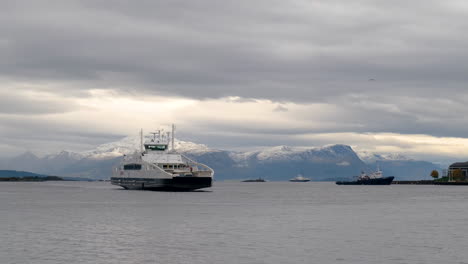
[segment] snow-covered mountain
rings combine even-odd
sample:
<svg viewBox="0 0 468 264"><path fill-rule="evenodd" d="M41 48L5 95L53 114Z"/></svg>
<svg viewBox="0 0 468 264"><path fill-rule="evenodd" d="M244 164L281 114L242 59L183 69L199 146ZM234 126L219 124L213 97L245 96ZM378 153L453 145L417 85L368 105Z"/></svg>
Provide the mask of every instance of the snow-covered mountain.
<svg viewBox="0 0 468 264"><path fill-rule="evenodd" d="M92 150L77 153L77 155L87 158L98 159L107 159L112 158L119 157L125 154L130 154L140 149L140 137L136 136L128 136L118 141L104 144L101 145ZM213 151L205 145L201 144L197 144L192 142L183 141L175 139L174 145L175 149L181 152L186 153L201 153L209 151Z"/></svg>
<svg viewBox="0 0 468 264"><path fill-rule="evenodd" d="M407 161L415 160L399 153L386 153L380 154L367 151L358 151L360 152L356 152L360 159L367 163L374 163L377 161L398 161L396 160L402 161L404 160Z"/></svg>
<svg viewBox="0 0 468 264"><path fill-rule="evenodd" d="M329 145L321 147L299 147L281 146L271 147L256 151L240 152L212 149L205 145L175 139L175 149L200 162L207 164L215 170L215 176L218 180L229 179L241 179L263 177L272 180L286 180L300 174L315 180L332 180L349 178L363 170L370 171L378 165L383 169L386 175L393 175L400 179L415 179L422 178L433 169L439 169L437 165L427 162L415 161L400 155L378 154L366 152L355 153L349 145ZM40 157L28 152L17 157L0 162L0 169L8 169L23 170L52 175L94 178L101 179L110 177L112 166L117 163L122 155L132 153L139 150L140 140L139 136L129 136L118 141L100 145L94 149L77 153L65 151Z"/></svg>
<svg viewBox="0 0 468 264"><path fill-rule="evenodd" d="M297 147L279 146L265 149L258 151L241 153L243 152L228 153L235 165L230 168L218 168L218 171L232 178L240 178L263 177L272 180L286 180L301 174L316 180L329 180L337 178L345 178L354 175L362 169L368 167L358 157L351 147L344 145L329 145L329 146L314 148Z"/></svg>

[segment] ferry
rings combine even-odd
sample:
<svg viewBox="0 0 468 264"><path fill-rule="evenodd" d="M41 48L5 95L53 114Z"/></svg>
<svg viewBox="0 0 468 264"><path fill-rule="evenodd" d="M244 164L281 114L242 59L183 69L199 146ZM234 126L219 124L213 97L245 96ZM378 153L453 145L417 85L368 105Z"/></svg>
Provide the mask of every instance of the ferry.
<svg viewBox="0 0 468 264"><path fill-rule="evenodd" d="M295 177L289 180L291 182L308 182L311 180L308 178L304 177L300 174Z"/></svg>
<svg viewBox="0 0 468 264"><path fill-rule="evenodd" d="M214 170L204 164L195 161L176 151L174 147L174 142L175 126L172 124L172 132L166 132L163 130L157 130L143 140L143 131L141 131L140 138L140 150L130 155L125 155L117 166L113 168L111 180L111 184L120 186L125 189L134 190L175 191L191 191L199 189L211 187L214 174Z"/></svg>

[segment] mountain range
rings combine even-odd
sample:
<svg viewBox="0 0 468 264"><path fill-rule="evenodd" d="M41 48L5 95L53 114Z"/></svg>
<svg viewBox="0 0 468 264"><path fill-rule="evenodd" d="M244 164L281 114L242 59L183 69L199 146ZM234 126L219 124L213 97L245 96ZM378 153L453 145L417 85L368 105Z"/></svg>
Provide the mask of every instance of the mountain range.
<svg viewBox="0 0 468 264"><path fill-rule="evenodd" d="M350 146L338 144L312 148L308 147L298 147L280 146L265 148L260 150L243 152L213 149L205 145L186 141L176 140L175 145L176 150L199 162L206 164L215 170L215 176L216 180L263 178L273 181L287 180L300 174L315 181L329 181L349 179L358 174L363 170L370 172L378 166L383 170L385 176L393 175L399 180L427 179L433 169L442 170L439 166L430 162L413 160L400 155L390 154L380 154L364 152L356 153ZM112 166L118 163L122 155L137 152L140 142L139 137L127 137L117 141L101 145L92 150L81 152L64 151L40 157L30 152L24 153L16 157L0 160L0 169L19 170L30 171L43 174L96 179L106 179L110 177Z"/></svg>

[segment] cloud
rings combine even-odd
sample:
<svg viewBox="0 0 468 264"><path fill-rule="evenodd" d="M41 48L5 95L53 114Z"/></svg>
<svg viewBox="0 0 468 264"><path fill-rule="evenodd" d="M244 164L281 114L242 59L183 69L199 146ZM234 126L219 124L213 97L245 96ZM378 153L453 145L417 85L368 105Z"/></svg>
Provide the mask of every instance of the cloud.
<svg viewBox="0 0 468 264"><path fill-rule="evenodd" d="M346 135L426 135L442 141L446 138L464 138L468 132L465 103L468 98L468 61L466 29L467 4L461 1L385 1L381 0L279 1L256 0L252 1L141 1L137 3L120 0L110 3L102 0L66 1L4 1L0 14L0 115L3 136L31 138L34 134L17 133L28 127L42 136L39 140L56 142L62 133L88 134L80 139L85 148L114 136L128 134L141 127L147 129L174 121L189 132L180 131L182 136L223 147L284 144L321 144L320 140L308 142L300 135L341 135L333 140L355 144ZM391 141L389 145L399 150L411 149L417 143L409 141L404 147L401 142ZM380 143L370 136L358 144ZM45 148L42 143L33 148Z"/></svg>
<svg viewBox="0 0 468 264"><path fill-rule="evenodd" d="M12 115L19 114L23 115L25 114L32 115L49 114L69 112L74 110L78 107L74 100L58 96L54 94L38 91L36 91L30 87L26 89L24 86L6 85L4 89L0 90L0 115Z"/></svg>
<svg viewBox="0 0 468 264"><path fill-rule="evenodd" d="M368 97L361 102L351 102L352 106L317 103L306 104L288 103L281 105L289 111L270 111L279 106L276 102L268 100L231 100L227 98L204 100L187 99L178 97L155 96L135 97L103 90L92 90L89 97L78 98L74 101L77 107L72 111L47 112L34 115L26 114L0 114L0 145L5 146L0 155L9 155L27 150L40 153L58 151L64 149L78 151L88 150L99 144L113 141L126 135L136 134L140 128L148 131L163 125L168 125L174 122L178 126L177 136L182 139L203 143L215 148L246 150L279 145L308 146L318 146L338 143L347 144L358 150L382 153L404 153L413 157L437 158L468 157L468 140L462 137L437 137L422 133L415 133L422 129L413 127L418 122L417 113L412 118L401 116L401 109L383 104L367 104ZM451 102L439 101L434 104L437 108L449 106ZM365 112L372 112L376 117L361 115ZM425 127L434 130L435 124L431 127L430 119ZM448 118L447 123L454 122ZM393 130L406 132L389 132Z"/></svg>
<svg viewBox="0 0 468 264"><path fill-rule="evenodd" d="M4 59L0 65L3 77L19 80L76 82L72 89L118 89L202 99L235 96L297 102L331 100L337 95L346 95L351 93L426 97L442 95L447 96L447 91L466 94L463 85L466 81L467 55L464 48L468 40L461 34L466 24L465 15L459 4L434 1L415 1L410 4L397 1L390 4L380 1L324 1L320 2L298 1L234 1L221 5L216 1L163 3L159 1L132 3L117 0L111 5L102 1L58 1L53 5L39 2L17 1L2 8L0 53ZM379 82L367 82L372 77Z"/></svg>
<svg viewBox="0 0 468 264"><path fill-rule="evenodd" d="M274 109L273 111L276 112L287 112L288 110L287 108L281 105L277 105Z"/></svg>

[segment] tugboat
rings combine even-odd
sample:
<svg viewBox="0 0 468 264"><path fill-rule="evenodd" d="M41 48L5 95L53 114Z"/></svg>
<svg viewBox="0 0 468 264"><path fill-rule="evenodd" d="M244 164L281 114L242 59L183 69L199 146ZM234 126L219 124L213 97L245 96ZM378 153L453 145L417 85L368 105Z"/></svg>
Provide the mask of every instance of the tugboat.
<svg viewBox="0 0 468 264"><path fill-rule="evenodd" d="M289 180L291 182L308 182L311 180L308 178L303 177L300 173L299 175L298 175L295 177Z"/></svg>
<svg viewBox="0 0 468 264"><path fill-rule="evenodd" d="M390 185L392 182L395 176L383 177L383 173L378 167L377 171L374 172L370 174L369 175L364 172L361 172L361 175L356 177L358 178L354 181L337 181L336 184L339 185Z"/></svg>
<svg viewBox="0 0 468 264"><path fill-rule="evenodd" d="M113 168L113 175L111 178L111 184L120 186L125 189L138 190L171 191L190 191L203 188L211 187L214 173L213 169L204 164L198 163L175 151L174 146L174 134L175 128L172 124L172 133L159 130L155 132L143 142L143 132L141 132L140 151L130 155L125 155L122 159L119 165ZM172 142L172 148L169 149L170 142Z"/></svg>

